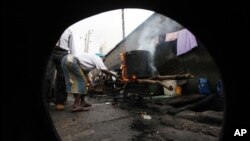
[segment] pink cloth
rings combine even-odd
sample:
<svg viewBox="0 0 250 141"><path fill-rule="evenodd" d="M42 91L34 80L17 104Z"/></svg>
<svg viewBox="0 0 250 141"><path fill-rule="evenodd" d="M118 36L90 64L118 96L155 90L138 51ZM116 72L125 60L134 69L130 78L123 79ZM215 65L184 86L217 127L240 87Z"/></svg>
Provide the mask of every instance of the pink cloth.
<svg viewBox="0 0 250 141"><path fill-rule="evenodd" d="M165 41L171 41L176 40L178 35L178 30L177 32L167 33L166 36Z"/></svg>
<svg viewBox="0 0 250 141"><path fill-rule="evenodd" d="M185 29L182 29L184 30L180 30L178 33L177 40L177 56L185 53L189 51L193 48L197 46L197 42L195 37L189 30Z"/></svg>

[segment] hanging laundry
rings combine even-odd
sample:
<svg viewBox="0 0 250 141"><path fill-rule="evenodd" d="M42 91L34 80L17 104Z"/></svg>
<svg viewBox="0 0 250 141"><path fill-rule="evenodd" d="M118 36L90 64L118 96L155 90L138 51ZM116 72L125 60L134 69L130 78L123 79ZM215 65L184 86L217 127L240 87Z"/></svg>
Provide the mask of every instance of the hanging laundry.
<svg viewBox="0 0 250 141"><path fill-rule="evenodd" d="M165 39L165 41L171 41L176 40L178 35L178 30L177 32L167 33Z"/></svg>
<svg viewBox="0 0 250 141"><path fill-rule="evenodd" d="M189 51L193 48L197 46L197 42L195 37L190 31L186 29L183 29L179 31L177 37L177 56L185 53Z"/></svg>

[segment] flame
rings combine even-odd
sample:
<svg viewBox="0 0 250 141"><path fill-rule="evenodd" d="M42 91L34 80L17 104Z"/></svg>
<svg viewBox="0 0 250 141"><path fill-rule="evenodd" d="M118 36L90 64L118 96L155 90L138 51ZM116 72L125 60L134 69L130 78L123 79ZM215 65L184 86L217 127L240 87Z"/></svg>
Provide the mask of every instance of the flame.
<svg viewBox="0 0 250 141"><path fill-rule="evenodd" d="M122 53L120 54L121 58L121 68L120 66L122 73L122 81L126 83L127 82L131 81L135 81L137 78L137 76L135 75L133 75L130 77L127 76L127 68L125 60L125 53Z"/></svg>
<svg viewBox="0 0 250 141"><path fill-rule="evenodd" d="M123 81L128 82L129 80L126 75L127 73L127 68L125 64L125 53L121 53L120 55L122 64L121 62L122 79Z"/></svg>
<svg viewBox="0 0 250 141"><path fill-rule="evenodd" d="M135 80L137 79L136 75L132 75L132 79Z"/></svg>

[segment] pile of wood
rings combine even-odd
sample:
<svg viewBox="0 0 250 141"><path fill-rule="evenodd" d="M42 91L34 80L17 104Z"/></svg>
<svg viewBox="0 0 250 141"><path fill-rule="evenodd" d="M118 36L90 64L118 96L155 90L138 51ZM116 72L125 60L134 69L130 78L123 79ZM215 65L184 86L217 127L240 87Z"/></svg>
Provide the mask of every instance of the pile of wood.
<svg viewBox="0 0 250 141"><path fill-rule="evenodd" d="M166 80L184 80L189 79L194 77L193 75L189 74L184 74L180 75L170 75L162 76L158 75L147 79L137 79L136 82L141 83L157 84L158 84L172 91L173 89L173 87L171 86L167 86L161 81Z"/></svg>

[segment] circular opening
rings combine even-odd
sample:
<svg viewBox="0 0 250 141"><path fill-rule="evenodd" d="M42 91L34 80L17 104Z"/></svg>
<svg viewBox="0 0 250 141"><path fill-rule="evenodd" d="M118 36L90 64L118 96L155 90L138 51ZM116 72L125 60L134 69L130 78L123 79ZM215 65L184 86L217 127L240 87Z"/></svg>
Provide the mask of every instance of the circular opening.
<svg viewBox="0 0 250 141"><path fill-rule="evenodd" d="M62 140L137 140L149 138L153 140L184 140L191 137L195 140L195 138L218 140L222 126L224 107L224 91L222 78L216 65L205 47L193 33L182 25L170 18L155 12L142 9L119 9L102 13L82 20L74 24L66 29L56 43L49 60L46 72L45 85L46 104L53 122L58 134ZM110 72L119 76L116 78L111 76L100 70L107 68ZM96 61L94 56L100 56L99 60ZM86 84L91 82L93 88ZM86 81L87 77L91 81ZM86 103L91 103L91 106Z"/></svg>

